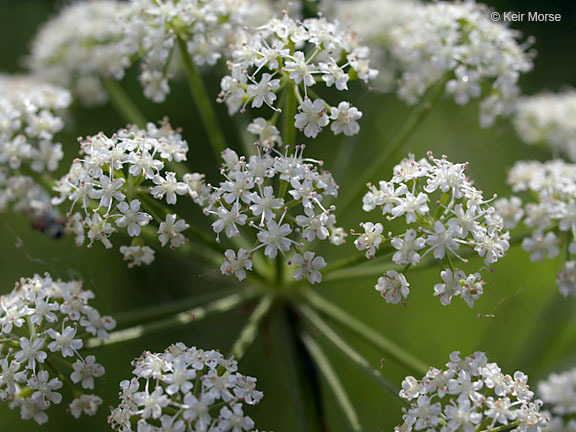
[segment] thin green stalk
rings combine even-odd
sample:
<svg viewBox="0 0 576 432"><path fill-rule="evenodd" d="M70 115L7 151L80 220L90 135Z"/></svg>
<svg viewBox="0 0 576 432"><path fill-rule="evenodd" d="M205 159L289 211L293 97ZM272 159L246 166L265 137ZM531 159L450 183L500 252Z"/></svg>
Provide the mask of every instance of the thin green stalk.
<svg viewBox="0 0 576 432"><path fill-rule="evenodd" d="M344 269L336 270L330 273L324 280L326 282L340 281L352 278L375 276L380 275L384 272L390 270L395 270L402 273L406 267L394 264L384 265L374 264L366 259L365 264L371 263L371 265L359 265L353 268L348 267ZM418 264L410 267L410 272L413 273L417 271L421 271L441 264L441 261L431 257ZM523 234L525 233L512 236L509 242L511 247L520 244L524 238L531 236L531 234ZM459 255L463 258L471 258L478 257L477 253L473 248L468 248ZM365 256L361 255L362 259Z"/></svg>
<svg viewBox="0 0 576 432"><path fill-rule="evenodd" d="M327 356L309 333L303 332L301 338L304 344L309 352L315 363L335 397L338 404L345 416L351 431L358 432L362 430L357 413L343 385L339 379Z"/></svg>
<svg viewBox="0 0 576 432"><path fill-rule="evenodd" d="M256 295L250 291L245 292L234 294L212 302L178 313L171 317L135 326L110 333L109 338L103 341L97 338L91 338L85 343L85 348L89 349L124 342L141 338L155 332L182 326L201 320L211 315L228 312L246 303ZM145 322L146 317L142 317Z"/></svg>
<svg viewBox="0 0 576 432"><path fill-rule="evenodd" d="M146 321L150 321L167 317L176 313L190 309L230 295L237 294L237 288L235 289L229 289L224 292L218 292L217 294L213 292L196 295L192 297L184 298L151 306L119 313L114 315L116 322L119 327L125 327L143 322L143 316Z"/></svg>
<svg viewBox="0 0 576 432"><path fill-rule="evenodd" d="M295 144L296 134L296 129L294 125L294 117L296 113L297 108L296 101L296 96L294 92L293 85L289 85L285 90L284 88L285 96L285 101L283 109L283 141L284 145L288 145L292 148Z"/></svg>
<svg viewBox="0 0 576 432"><path fill-rule="evenodd" d="M317 418L312 397L312 392L305 391L304 386L314 385L306 378L302 370L302 360L297 355L296 348L296 332L293 326L294 322L290 320L289 310L284 308L275 315L276 319L278 336L274 339L279 349L279 358L285 365L284 371L287 381L286 386L289 391L292 404L297 422L298 430L302 432L306 432L318 430L319 419Z"/></svg>
<svg viewBox="0 0 576 432"><path fill-rule="evenodd" d="M382 257L396 250L391 245L387 245L380 248L375 253L374 259L368 260L364 254L354 255L340 260L328 265L323 269L322 273L326 275L336 270L349 268L361 264L368 262L372 262L375 258Z"/></svg>
<svg viewBox="0 0 576 432"><path fill-rule="evenodd" d="M406 144L409 139L440 99L443 93L446 80L441 80L434 88L430 89L428 95L412 112L404 124L394 137L385 151L381 153L380 157L376 158L370 167L365 171L367 174L361 178L350 197L344 204L338 207L338 215L346 214L352 206L358 204L365 192L366 184L376 178L391 160L395 158L397 152Z"/></svg>
<svg viewBox="0 0 576 432"><path fill-rule="evenodd" d="M520 425L522 421L518 420L513 422L506 425L502 425L495 428L489 429L487 429L481 432L499 432L508 431L514 429Z"/></svg>
<svg viewBox="0 0 576 432"><path fill-rule="evenodd" d="M337 306L311 290L308 290L303 294L306 299L314 308L334 321L345 327L367 342L377 349L382 351L384 355L404 367L411 372L418 375L424 375L428 370L428 365L407 351L397 344Z"/></svg>
<svg viewBox="0 0 576 432"><path fill-rule="evenodd" d="M408 406L407 402L399 396L400 389L388 380L382 373L372 366L368 360L367 360L338 335L331 327L327 325L317 313L311 308L304 304L300 304L298 309L307 322L323 336L349 360L355 366L383 389L387 393L403 406Z"/></svg>
<svg viewBox="0 0 576 432"><path fill-rule="evenodd" d="M141 128L146 127L146 119L132 100L119 83L115 80L103 78L102 82L110 98L112 104L125 121L129 122Z"/></svg>
<svg viewBox="0 0 576 432"><path fill-rule="evenodd" d="M258 328L264 318L270 310L273 303L274 297L271 295L267 295L262 298L252 313L247 323L234 343L230 351L229 357L232 357L239 362L244 356L248 348L254 341L258 333Z"/></svg>
<svg viewBox="0 0 576 432"><path fill-rule="evenodd" d="M182 59L186 72L191 93L196 105L217 160L220 160L220 153L226 149L226 144L224 136L220 127L210 99L208 95L201 77L198 72L187 50L186 41L179 37L177 39Z"/></svg>

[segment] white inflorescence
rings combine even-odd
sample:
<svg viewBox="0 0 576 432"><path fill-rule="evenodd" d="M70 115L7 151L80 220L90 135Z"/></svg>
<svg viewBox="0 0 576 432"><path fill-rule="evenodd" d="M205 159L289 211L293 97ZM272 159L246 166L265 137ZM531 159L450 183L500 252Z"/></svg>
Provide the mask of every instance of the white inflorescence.
<svg viewBox="0 0 576 432"><path fill-rule="evenodd" d="M46 80L72 90L82 103L88 106L102 104L108 99L100 81L101 77L120 79L124 74L124 69L130 65L130 58L120 44L123 34L121 25L122 17L129 11L127 3L113 0L97 0L95 1L75 2L62 9L57 16L43 25L33 42L28 62L31 69Z"/></svg>
<svg viewBox="0 0 576 432"><path fill-rule="evenodd" d="M45 174L56 170L63 155L61 144L54 142L54 135L61 131L65 125L62 116L71 103L71 97L67 90L40 82L33 76L14 76L0 75L0 213L10 208L17 212L23 213L36 221L52 213L48 192L36 181Z"/></svg>
<svg viewBox="0 0 576 432"><path fill-rule="evenodd" d="M41 425L49 419L45 411L52 405L62 403L64 389L74 386L74 399L69 406L69 412L77 418L84 414L93 416L103 399L91 393L94 389L94 379L103 376L105 371L92 354L84 357L81 353L86 338L95 337L101 340L107 339L109 331L115 327L115 321L110 317L102 315L88 303L94 296L92 291L82 289L82 283L77 281L67 282L52 279L48 274L43 277L36 275L31 278L21 279L11 293L0 297L0 399L9 402L11 407L19 409L24 420L32 419ZM86 389L89 393L83 394Z"/></svg>
<svg viewBox="0 0 576 432"><path fill-rule="evenodd" d="M557 276L557 284L562 295L576 297L576 165L559 160L546 161L548 162L530 161L517 162L509 172L508 181L514 193L525 192L526 198L524 202L518 197L498 200L495 205L501 209L503 217L508 221L509 227L513 228L521 223L532 230L532 237L525 238L522 243L523 249L529 253L531 261L540 261L546 258L555 258L565 249L565 264Z"/></svg>
<svg viewBox="0 0 576 432"><path fill-rule="evenodd" d="M413 156L404 160L394 168L394 174L390 182L380 181L378 186L369 184L369 192L363 197L363 210L369 212L378 208L389 220L404 219L409 227L402 235L389 233L389 244L395 251L392 259L394 263L405 268L418 265L422 258L429 254L439 261L442 267L441 276L442 282L434 286L434 295L439 296L443 305L450 304L453 296L460 296L471 307L483 292L483 282L479 272L467 274L456 266L455 260L464 263L468 261L463 255L471 253L483 258L484 264L480 271L497 262L509 248L509 234L503 231L503 219L466 177L465 172L467 164L453 163L444 158L436 159L429 152L429 159L414 160ZM404 275L394 270L389 270L379 279L376 288L388 303L398 303L409 294L409 285ZM368 259L374 258L384 243L383 223L366 222L361 225L365 233L359 233L355 244L358 250L365 251Z"/></svg>
<svg viewBox="0 0 576 432"><path fill-rule="evenodd" d="M454 98L455 102L461 105L467 104L471 99L481 99L480 123L484 126L490 126L497 116L513 113L519 90L517 83L521 74L532 69L531 57L525 52L525 47L517 43L518 33L501 24L491 20L489 9L473 1L466 1L456 3L436 2L415 8L409 20L392 30L392 49L394 60L399 63L402 71L400 87L398 93L399 97L411 104L418 102L431 87L446 80L444 92Z"/></svg>
<svg viewBox="0 0 576 432"><path fill-rule="evenodd" d="M529 144L540 144L547 145L554 151L567 154L572 160L576 162L576 125L573 120L576 116L576 91L572 90L557 94L547 93L520 99L517 108L514 119L514 123L517 133L523 141Z"/></svg>
<svg viewBox="0 0 576 432"><path fill-rule="evenodd" d="M576 420L573 418L576 413L576 368L562 373L552 373L544 380L539 382L537 392L542 399L546 408L550 410L552 417L546 432L571 432L576 431Z"/></svg>
<svg viewBox="0 0 576 432"><path fill-rule="evenodd" d="M216 187L212 187L212 191L204 203L204 212L217 219L212 225L218 241L224 236L233 240L243 234L251 241L255 239L255 246L250 249L241 248L237 251L227 249L221 270L224 275L235 275L240 281L246 277L246 270L252 270L252 254L263 248L265 257L275 258L280 254L291 259L291 263L295 265L294 277L298 280L306 278L312 283L321 281L320 271L326 264L323 258L310 251L302 252L305 242L329 239L334 245L343 243L342 229L335 226L334 206L326 204L329 199L337 196L338 188L329 172L319 170L320 162L302 157L304 146L297 146L293 155L287 150L284 155L273 149L265 149L247 159L228 149L222 155L224 162L221 172L225 179Z"/></svg>
<svg viewBox="0 0 576 432"><path fill-rule="evenodd" d="M179 180L174 172L168 170L167 164L185 161L188 146L179 133L165 121L158 127L149 122L145 131L134 127L120 130L110 138L102 133L80 141L82 156L73 163L68 174L59 180L55 189L61 196L53 199L54 204L71 203L68 213L67 230L76 236L76 243L80 246L88 239L88 246L99 241L107 248L113 247L109 237L119 229L124 230L133 239L131 246L122 246L121 251L131 265L149 264L154 258L154 251L146 245L141 236L144 230L151 229L147 225L152 224L156 226L155 231L162 246L179 247L188 241L182 233L190 226L167 210L159 201L171 205L176 204L178 196L190 194L194 200L198 199L197 189L202 190L202 176L190 174ZM191 180L191 187L186 181Z"/></svg>
<svg viewBox="0 0 576 432"><path fill-rule="evenodd" d="M125 51L134 56L141 57L144 62L140 77L146 96L156 102L162 102L169 92L169 67L180 38L186 45L187 51L195 64L213 66L222 57L229 42L245 23L257 16L263 11L261 1L241 0L232 1L224 0L168 0L160 2L153 0L132 0L130 4L131 12L127 14L122 26L124 33L123 46Z"/></svg>
<svg viewBox="0 0 576 432"><path fill-rule="evenodd" d="M453 352L444 371L432 367L420 381L410 376L404 379L400 396L410 401L410 408L406 409L403 417L404 423L394 429L398 432L418 431L465 432L496 430L512 430L520 432L539 432L547 425L548 417L539 411L543 401L533 399L534 394L528 386L528 377L520 371L515 372L513 376L504 374L496 363L489 363L485 353L479 352L462 359L459 352Z"/></svg>
<svg viewBox="0 0 576 432"><path fill-rule="evenodd" d="M393 29L402 25L404 21L412 18L415 8L420 7L420 2L413 0L324 0L321 8L328 14L335 16L339 21L352 29L370 49L370 63L378 69L379 73L375 83L378 89L387 90L395 86L398 66L391 54L391 44L392 38L391 33Z"/></svg>
<svg viewBox="0 0 576 432"><path fill-rule="evenodd" d="M299 111L294 115L294 126L304 132L307 137L315 138L324 127L330 126L334 134L355 135L359 130L358 121L363 114L345 100L334 106L329 105L314 92L319 85L334 87L339 91L348 91L348 82L359 78L366 82L376 77L377 71L370 68L368 59L369 49L361 45L354 35L346 31L337 23L321 18L312 18L299 22L285 14L280 18L273 18L266 24L244 33L236 40L229 64L230 74L222 79L220 100L225 101L231 114L243 109L249 105L254 108L268 107L277 113L285 109L284 99L296 97ZM278 116L274 115L267 124L274 127Z"/></svg>
<svg viewBox="0 0 576 432"><path fill-rule="evenodd" d="M231 431L236 432L253 431L254 421L244 413L244 405L255 405L263 398L263 392L256 390L256 379L237 372L237 361L225 359L223 355L214 350L205 351L179 343L169 347L162 353L145 352L133 362L135 377L120 384L120 405L112 410L109 421L113 429L124 432L132 431L149 432L161 430L182 432L205 431L222 432Z"/></svg>

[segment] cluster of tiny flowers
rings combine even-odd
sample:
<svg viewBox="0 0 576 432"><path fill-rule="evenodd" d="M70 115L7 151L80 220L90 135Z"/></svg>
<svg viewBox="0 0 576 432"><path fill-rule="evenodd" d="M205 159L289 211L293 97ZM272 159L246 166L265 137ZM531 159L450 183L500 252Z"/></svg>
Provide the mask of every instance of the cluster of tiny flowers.
<svg viewBox="0 0 576 432"><path fill-rule="evenodd" d="M403 417L404 423L394 429L399 432L417 431L462 432L497 430L507 430L521 432L539 432L546 426L548 419L546 415L540 412L542 401L533 399L534 394L528 386L528 377L520 371L515 372L513 376L504 374L496 363L489 363L485 353L479 352L462 359L459 352L453 352L444 370L431 367L426 375L420 380L410 376L404 379L399 396L410 401L410 408L406 409Z"/></svg>
<svg viewBox="0 0 576 432"><path fill-rule="evenodd" d="M132 0L130 4L131 12L126 15L122 24L124 35L122 43L124 52L144 60L140 79L144 87L145 96L156 102L162 102L169 92L169 67L179 39L186 45L187 51L196 65L206 65L213 66L222 57L227 46L237 31L264 10L259 0L167 0L163 1L149 0Z"/></svg>
<svg viewBox="0 0 576 432"><path fill-rule="evenodd" d="M224 275L235 275L240 281L246 277L246 270L252 270L252 254L264 247L264 255L275 259L279 253L291 259L290 263L295 265L294 277L298 280L306 278L311 283L320 282L322 277L319 271L327 265L324 259L313 252L291 252L304 248L304 242L329 239L334 245L343 244L345 234L342 229L335 226L334 206L324 204L329 198L337 196L338 188L329 172L319 170L320 162L302 157L304 146L297 146L294 153L290 154L288 146L284 155L276 150L265 148L247 159L228 149L222 153L224 163L221 172L224 179L217 187L213 187L204 204L204 212L217 220L211 225L218 241L224 236L233 240L243 234L251 241L255 239L255 245L252 249L227 250L221 270Z"/></svg>
<svg viewBox="0 0 576 432"><path fill-rule="evenodd" d="M558 159L546 162L532 161L517 162L509 172L508 181L515 193L527 193L524 203L519 197L503 198L497 201L495 205L504 219L505 225L512 229L521 223L532 230L532 235L523 240L521 247L530 254L531 261L540 261L546 258L555 258L565 249L566 259L563 268L557 275L557 284L562 295L576 298L576 165Z"/></svg>
<svg viewBox="0 0 576 432"><path fill-rule="evenodd" d="M420 2L412 0L323 0L322 9L327 15L336 17L340 22L345 24L353 30L370 49L370 63L379 70L378 76L374 83L378 90L388 90L395 87L398 71L391 53L391 33L394 28L402 25L404 21L412 17L414 8L419 7Z"/></svg>
<svg viewBox="0 0 576 432"><path fill-rule="evenodd" d="M497 116L512 114L519 91L517 84L520 74L530 70L532 66L531 58L517 40L518 34L504 25L490 20L490 9L471 0L457 3L437 2L414 8L409 20L392 30L392 50L395 61L399 63L403 71L398 94L400 98L411 104L418 102L433 85L447 80L444 92L453 97L456 103L464 106L472 99L482 99L480 121L482 126L490 126Z"/></svg>
<svg viewBox="0 0 576 432"><path fill-rule="evenodd" d="M547 145L555 152L560 152L569 156L572 161L576 161L576 126L572 120L576 115L576 91L572 90L557 94L548 93L524 98L519 100L514 119L514 124L516 131L522 140L529 144L540 144Z"/></svg>
<svg viewBox="0 0 576 432"><path fill-rule="evenodd" d="M244 404L255 405L263 398L263 392L256 390L256 379L237 372L237 361L225 359L223 355L214 350L205 351L194 347L189 348L180 342L169 347L162 353L145 352L133 362L135 378L121 382L120 403L118 407L113 409L108 420L113 429L124 432L136 430L140 432L165 431L191 432L195 431L232 432L253 431L254 421L244 414Z"/></svg>
<svg viewBox="0 0 576 432"><path fill-rule="evenodd" d="M53 404L61 404L63 388L74 387L74 399L69 405L69 412L77 419L83 414L93 416L103 400L94 394L83 394L84 390L94 391L94 379L103 376L105 371L92 355L82 356L81 351L87 338L94 337L103 340L108 339L108 331L115 327L115 322L111 317L101 316L98 310L88 304L95 296L90 290L83 290L81 282L53 280L48 274L43 277L36 275L31 278L21 279L11 293L0 297L0 399L9 402L11 408L20 409L22 419L35 421L41 425L49 419L45 411Z"/></svg>
<svg viewBox="0 0 576 432"><path fill-rule="evenodd" d="M50 172L56 170L63 155L61 144L54 142L54 136L64 128L63 113L69 106L72 100L69 92L61 88L42 83L32 76L0 76L0 213L10 208L17 212L24 213L35 221L52 212L48 193L36 180Z"/></svg>
<svg viewBox="0 0 576 432"><path fill-rule="evenodd" d="M102 104L107 101L107 94L100 82L101 77L119 79L123 77L125 68L131 63L129 57L121 48L120 43L123 34L120 24L120 17L128 11L127 3L113 0L97 0L94 1L75 2L62 9L60 13L43 25L33 42L28 60L29 67L47 81L70 89L84 105L90 106Z"/></svg>
<svg viewBox="0 0 576 432"><path fill-rule="evenodd" d="M572 432L576 431L576 420L573 419L576 412L576 368L566 372L560 373L552 373L543 381L539 382L537 394L544 402L544 407L548 409L551 413L550 423L544 432Z"/></svg>
<svg viewBox="0 0 576 432"><path fill-rule="evenodd" d="M485 266L490 266L499 260L509 247L509 234L503 231L503 221L496 209L488 204L481 192L475 188L465 175L466 164L448 162L446 158L437 159L429 152L429 163L425 158L417 162L411 155L394 168L394 174L390 182L380 181L378 186L368 184L369 192L363 197L363 210L369 212L378 208L390 220L401 218L411 227L401 235L388 234L390 246L394 249L393 262L406 268L417 265L425 255L430 254L442 264L441 276L442 282L434 286L434 295L439 296L442 305L449 305L454 296L460 296L471 307L483 292L483 282L479 272L467 274L453 265L452 260L456 259L466 263L467 259L461 255L465 249L482 257ZM403 274L390 269L380 277L375 287L388 303L398 303L409 294L409 284ZM366 222L361 225L364 231L358 234L355 244L358 250L364 251L368 259L374 258L385 241L383 233L385 227L380 223Z"/></svg>
<svg viewBox="0 0 576 432"><path fill-rule="evenodd" d="M299 22L285 14L280 18L276 18L250 32L246 32L236 42L229 62L230 74L222 78L220 100L225 101L231 114L244 109L248 104L253 108L266 106L278 113L283 109L283 101L296 97L299 104L298 111L294 116L294 126L313 139L329 124L334 134L355 135L359 130L358 120L362 117L362 113L348 102L342 101L336 106L331 106L315 94L312 88L320 83L328 87L334 86L338 91L348 91L348 81L360 78L366 82L376 77L377 71L371 69L367 58L369 51L367 47L361 46L355 36L341 28L339 24L322 18L312 18ZM274 126L277 116L273 116L268 125Z"/></svg>
<svg viewBox="0 0 576 432"><path fill-rule="evenodd" d="M150 264L154 259L154 250L147 246L141 236L151 222L158 225L156 233L162 246L179 247L188 241L183 233L189 226L186 222L168 211L159 201L172 205L176 204L178 196L189 194L195 199L196 193L185 181L190 180L194 188L199 181L193 174L187 175L180 181L173 172L167 170L166 165L185 161L188 146L178 131L173 129L165 120L158 127L149 122L145 131L134 127L120 130L109 138L102 133L80 141L82 157L75 160L68 172L53 189L61 195L52 199L55 205L71 202L68 212L67 231L75 236L77 245L82 245L88 238L88 247L99 241L107 248L113 247L109 237L119 229L124 230L132 240L131 246L123 246L120 250L130 265Z"/></svg>

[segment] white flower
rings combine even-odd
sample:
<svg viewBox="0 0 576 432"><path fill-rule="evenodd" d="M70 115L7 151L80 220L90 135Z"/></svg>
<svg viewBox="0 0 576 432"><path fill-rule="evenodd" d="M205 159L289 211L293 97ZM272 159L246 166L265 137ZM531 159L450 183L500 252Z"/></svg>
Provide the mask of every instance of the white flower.
<svg viewBox="0 0 576 432"><path fill-rule="evenodd" d="M479 352L462 359L459 352L453 352L445 370L431 369L420 381L408 376L402 384L401 397L410 400L410 407L403 416L404 424L394 430L399 431L426 430L436 430L441 421L446 424L440 427L443 432L452 431L472 432L480 425L486 425L491 429L515 427L519 430L536 432L544 430L548 420L546 414L539 411L542 404L539 400L531 402L532 393L529 389L526 376L520 372L516 372L513 377L502 372L496 363L488 363L485 353ZM518 420L518 425L512 423ZM521 387L521 394L517 391Z"/></svg>
<svg viewBox="0 0 576 432"><path fill-rule="evenodd" d="M119 250L122 254L125 260L129 262L128 267L131 267L145 265L150 265L155 259L155 251L147 246L121 246Z"/></svg>
<svg viewBox="0 0 576 432"><path fill-rule="evenodd" d="M238 279L240 281L244 280L246 276L246 270L252 270L252 258L249 252L244 249L240 248L237 255L234 250L230 249L226 250L225 255L226 258L220 267L222 274L229 275L234 274Z"/></svg>
<svg viewBox="0 0 576 432"><path fill-rule="evenodd" d="M524 238L522 242L522 248L526 251L530 253L530 259L533 261L541 261L546 257L553 258L559 254L560 250L558 246L559 241L556 235L551 231L545 234L537 230L532 233L532 237Z"/></svg>
<svg viewBox="0 0 576 432"><path fill-rule="evenodd" d="M409 264L412 265L419 263L421 258L417 251L423 248L426 242L423 237L417 237L416 231L412 229L408 229L403 237L394 237L390 242L393 247L399 251L395 252L392 259L396 264L404 266Z"/></svg>
<svg viewBox="0 0 576 432"><path fill-rule="evenodd" d="M381 293L387 303L391 303L396 304L400 302L402 298L407 298L410 291L408 287L410 285L403 274L399 274L397 271L389 270L382 275L378 280L378 282L375 286L375 289Z"/></svg>
<svg viewBox="0 0 576 432"><path fill-rule="evenodd" d="M177 220L177 216L174 214L168 214L165 221L161 223L158 229L159 239L162 246L166 246L170 241L170 248L177 248L184 244L188 241L181 232L187 230L190 226L182 219Z"/></svg>
<svg viewBox="0 0 576 432"><path fill-rule="evenodd" d="M459 244L454 238L453 234L438 220L434 225L434 230L426 240L426 243L433 252L434 257L438 259L443 259L447 251L454 253L459 248Z"/></svg>
<svg viewBox="0 0 576 432"><path fill-rule="evenodd" d="M260 108L264 103L271 108L277 97L274 92L280 87L280 79L274 79L271 80L272 76L266 72L262 77L260 82L256 84L250 84L247 89L248 98L252 100L251 106L254 108Z"/></svg>
<svg viewBox="0 0 576 432"><path fill-rule="evenodd" d="M344 101L339 103L338 107L331 107L331 114L330 118L332 119L331 128L335 135L342 133L347 136L351 136L357 134L360 128L357 121L362 118L362 113L356 108L350 105L350 103Z"/></svg>
<svg viewBox="0 0 576 432"><path fill-rule="evenodd" d="M102 399L100 397L93 395L89 395L83 394L78 398L74 399L69 405L70 413L73 417L78 418L83 414L90 416L94 416L97 412L98 408L102 403Z"/></svg>
<svg viewBox="0 0 576 432"><path fill-rule="evenodd" d="M302 104L300 104L298 108L299 112L295 117L294 126L305 133L303 134L308 137L315 138L324 126L328 125L330 120L326 113L325 103L322 99L318 99L313 102L309 99L305 99Z"/></svg>
<svg viewBox="0 0 576 432"><path fill-rule="evenodd" d="M558 272L556 281L559 288L561 294L565 297L572 297L576 296L576 261L567 261L560 272Z"/></svg>
<svg viewBox="0 0 576 432"><path fill-rule="evenodd" d="M189 430L204 431L213 426L218 430L235 432L252 430L255 422L243 414L243 404L254 405L262 399L263 394L255 388L255 378L245 376L237 372L237 365L235 361L225 359L217 350L204 351L195 347L188 348L182 342L169 347L162 353L144 352L141 357L134 361L133 380L121 382L120 405L113 409L108 419L112 429L124 431L130 424L131 419L138 423L138 430L148 431L160 424L163 430L182 432ZM154 364L156 369L161 371L157 379L151 379L148 370L150 364Z"/></svg>
<svg viewBox="0 0 576 432"><path fill-rule="evenodd" d="M319 256L315 256L315 252L307 251L302 255L300 254L295 254L291 262L297 267L294 271L293 275L296 280L301 280L305 277L311 284L320 283L322 279L322 275L319 270L325 267L326 263L323 257Z"/></svg>
<svg viewBox="0 0 576 432"><path fill-rule="evenodd" d="M287 236L292 232L290 225L286 223L282 224L282 219L278 224L275 220L266 221L266 229L262 229L257 235L258 240L265 246L264 254L271 258L275 258L277 254L278 250L285 252L289 250L292 242Z"/></svg>
<svg viewBox="0 0 576 432"><path fill-rule="evenodd" d="M60 351L63 357L69 357L74 355L78 350L82 348L83 344L82 339L74 339L77 330L72 327L68 326L60 333L52 329L48 329L48 334L54 341L48 344L48 348L51 352Z"/></svg>
<svg viewBox="0 0 576 432"><path fill-rule="evenodd" d="M80 383L84 389L94 389L94 379L102 376L106 372L103 366L95 362L96 358L92 355L88 355L84 360L78 359L72 366L74 370L70 376L73 383Z"/></svg>
<svg viewBox="0 0 576 432"><path fill-rule="evenodd" d="M141 204L139 200L135 199L130 202L130 205L124 201L119 203L117 207L123 215L116 220L116 224L120 227L127 227L128 234L132 237L140 235L141 230L141 226L144 226L148 224L152 218L149 214L139 211Z"/></svg>
<svg viewBox="0 0 576 432"><path fill-rule="evenodd" d="M361 251L366 250L365 256L369 259L374 258L376 251L379 247L383 239L382 235L383 229L383 225L379 223L366 222L361 224L361 227L366 231L358 236L354 243L357 249Z"/></svg>

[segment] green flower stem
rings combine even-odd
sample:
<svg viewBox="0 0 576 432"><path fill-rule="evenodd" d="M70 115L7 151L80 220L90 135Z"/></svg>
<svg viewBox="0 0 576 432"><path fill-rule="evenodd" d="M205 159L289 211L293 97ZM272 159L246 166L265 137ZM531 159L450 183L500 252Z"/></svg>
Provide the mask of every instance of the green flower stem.
<svg viewBox="0 0 576 432"><path fill-rule="evenodd" d="M295 89L294 88L294 84L290 84L284 91L285 95L281 96L285 98L283 111L283 145L289 145L293 150L296 138L296 129L294 125L294 118L297 109Z"/></svg>
<svg viewBox="0 0 576 432"><path fill-rule="evenodd" d="M346 214L352 206L358 204L365 192L366 184L371 181L375 180L388 163L396 157L396 153L402 149L409 139L440 99L443 94L446 81L446 78L430 89L427 96L412 112L404 124L391 141L385 151L381 153L380 157L376 158L372 164L365 172L367 173L357 185L350 197L344 204L338 207L338 215Z"/></svg>
<svg viewBox="0 0 576 432"><path fill-rule="evenodd" d="M380 248L375 252L375 258L369 261L366 257L365 254L355 255L345 258L328 265L323 269L322 274L327 275L336 270L350 268L362 264L369 262L373 262L374 259L379 257L383 257L397 250L390 245Z"/></svg>
<svg viewBox="0 0 576 432"><path fill-rule="evenodd" d="M232 357L239 362L244 356L248 348L254 341L258 333L258 328L261 323L272 307L274 298L272 295L267 295L262 298L252 313L247 323L234 343L230 351L229 357Z"/></svg>
<svg viewBox="0 0 576 432"><path fill-rule="evenodd" d="M323 336L349 360L355 366L383 389L387 393L403 406L408 406L407 401L399 397L399 389L385 377L375 368L360 354L345 341L329 326L321 318L314 310L305 304L301 304L298 308L299 311L308 323Z"/></svg>
<svg viewBox="0 0 576 432"><path fill-rule="evenodd" d="M521 421L518 420L513 422L506 425L502 425L495 428L490 429L486 429L480 432L499 432L508 431L514 429L520 425Z"/></svg>
<svg viewBox="0 0 576 432"><path fill-rule="evenodd" d="M301 338L303 342L325 380L335 397L338 404L345 416L351 431L358 432L362 430L357 413L343 385L339 379L327 356L309 333L303 331Z"/></svg>
<svg viewBox="0 0 576 432"><path fill-rule="evenodd" d="M256 295L251 291L246 291L235 294L216 300L205 305L196 307L176 314L170 317L120 330L110 333L109 338L103 341L96 338L89 339L85 344L85 349L91 349L138 339L159 331L180 327L203 319L211 315L224 313L235 309L251 300ZM148 321L148 317L141 316L143 322Z"/></svg>
<svg viewBox="0 0 576 432"><path fill-rule="evenodd" d="M180 312L186 310L206 304L224 297L228 297L238 292L238 288L222 290L218 290L218 294L212 293L208 293L200 294L189 297L158 304L151 306L135 310L131 310L113 315L116 322L119 327L126 327L142 323L142 317L145 317L146 321L156 320L170 316Z"/></svg>
<svg viewBox="0 0 576 432"><path fill-rule="evenodd" d="M353 278L375 276L380 275L384 272L390 270L395 270L399 272L404 272L405 267L394 264L385 265L373 264L369 266L361 264L354 268L348 268L331 272L324 280L325 282L332 281L339 281ZM440 266L442 262L434 258L428 258L421 262L409 268L411 272L421 271L436 266ZM523 233L512 236L509 242L511 247L520 244L524 238L531 236L531 233ZM471 258L478 257L477 253L473 248L468 248L459 255L463 258ZM366 263L370 262L366 259Z"/></svg>
<svg viewBox="0 0 576 432"><path fill-rule="evenodd" d="M336 305L330 302L312 290L306 290L304 296L310 305L334 321L345 327L370 344L375 348L382 351L385 356L404 367L412 373L419 375L425 375L429 368L427 364L410 353L397 344L375 330L354 317Z"/></svg>
<svg viewBox="0 0 576 432"><path fill-rule="evenodd" d="M124 120L137 126L143 129L146 125L146 119L132 100L122 87L117 81L110 79L102 79L102 83L110 97L111 103L118 112L124 119Z"/></svg>
<svg viewBox="0 0 576 432"><path fill-rule="evenodd" d="M315 409L314 394L312 391L308 391L307 387L313 385L312 380L307 379L303 370L303 363L302 359L298 357L296 333L295 324L290 315L290 311L286 308L275 315L275 320L277 324L277 335L274 339L278 347L278 360L285 362L285 372L286 386L289 390L291 402L294 410L299 431L306 432L321 430L322 421L319 414Z"/></svg>
<svg viewBox="0 0 576 432"><path fill-rule="evenodd" d="M182 59L186 72L191 93L206 131L217 160L220 160L220 153L226 149L225 139L221 129L217 121L217 118L201 77L198 73L194 64L187 50L186 41L179 36L177 39Z"/></svg>

